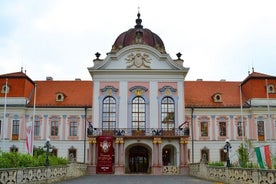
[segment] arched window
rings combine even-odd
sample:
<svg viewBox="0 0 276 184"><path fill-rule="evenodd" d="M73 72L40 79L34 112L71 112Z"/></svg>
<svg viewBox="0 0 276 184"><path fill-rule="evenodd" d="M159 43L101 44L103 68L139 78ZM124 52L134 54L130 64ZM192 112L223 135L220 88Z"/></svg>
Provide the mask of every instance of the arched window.
<svg viewBox="0 0 276 184"><path fill-rule="evenodd" d="M161 102L161 113L162 125L162 129L167 130L173 129L175 125L175 105L174 100L170 97L164 97Z"/></svg>
<svg viewBox="0 0 276 184"><path fill-rule="evenodd" d="M111 130L115 129L116 125L116 101L113 97L109 96L103 100L102 109L102 126L104 130Z"/></svg>
<svg viewBox="0 0 276 184"><path fill-rule="evenodd" d="M140 129L145 129L146 119L146 106L144 98L143 98L139 96L137 97L135 97L132 101L132 128L135 129L142 130Z"/></svg>

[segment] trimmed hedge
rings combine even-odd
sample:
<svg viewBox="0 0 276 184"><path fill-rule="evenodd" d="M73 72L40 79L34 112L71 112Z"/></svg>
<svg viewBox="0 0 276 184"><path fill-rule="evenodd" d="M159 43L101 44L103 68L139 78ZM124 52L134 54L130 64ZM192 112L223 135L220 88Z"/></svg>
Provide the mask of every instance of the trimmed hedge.
<svg viewBox="0 0 276 184"><path fill-rule="evenodd" d="M0 168L15 168L34 167L45 166L46 158L46 153L43 153L39 155L32 156L28 154L26 154L15 152L1 152L0 155ZM66 165L68 162L68 160L64 158L53 156L55 155L49 155L49 161L51 166L56 165Z"/></svg>

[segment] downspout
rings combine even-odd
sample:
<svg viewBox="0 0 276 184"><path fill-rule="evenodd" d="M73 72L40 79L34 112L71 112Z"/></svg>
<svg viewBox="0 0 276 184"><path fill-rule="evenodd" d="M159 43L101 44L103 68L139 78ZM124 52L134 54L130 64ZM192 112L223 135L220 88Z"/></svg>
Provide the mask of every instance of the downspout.
<svg viewBox="0 0 276 184"><path fill-rule="evenodd" d="M191 129L192 143L192 163L194 163L194 127L193 122L194 124L193 119L194 107L191 107L191 127L192 131Z"/></svg>
<svg viewBox="0 0 276 184"><path fill-rule="evenodd" d="M87 133L86 129L87 125L87 107L85 107L85 120L84 135L84 158L83 162L85 165L86 157L86 141Z"/></svg>

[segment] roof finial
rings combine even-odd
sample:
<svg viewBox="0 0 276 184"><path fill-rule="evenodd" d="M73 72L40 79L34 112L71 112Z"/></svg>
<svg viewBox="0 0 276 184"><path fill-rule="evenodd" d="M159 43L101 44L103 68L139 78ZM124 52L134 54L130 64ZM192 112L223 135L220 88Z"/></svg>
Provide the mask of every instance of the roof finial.
<svg viewBox="0 0 276 184"><path fill-rule="evenodd" d="M142 23L142 19L140 19L140 7L138 7L138 11L137 15L138 19L137 17L136 22L135 28L137 29L141 29L144 27L140 24Z"/></svg>

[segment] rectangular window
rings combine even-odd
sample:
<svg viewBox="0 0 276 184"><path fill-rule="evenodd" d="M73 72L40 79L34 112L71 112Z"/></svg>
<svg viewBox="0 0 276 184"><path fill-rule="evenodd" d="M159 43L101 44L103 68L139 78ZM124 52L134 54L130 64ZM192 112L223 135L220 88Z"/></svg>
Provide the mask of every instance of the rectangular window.
<svg viewBox="0 0 276 184"><path fill-rule="evenodd" d="M0 136L2 132L2 121L0 119Z"/></svg>
<svg viewBox="0 0 276 184"><path fill-rule="evenodd" d="M265 132L264 131L264 121L257 121L258 136L258 140L260 141L264 141Z"/></svg>
<svg viewBox="0 0 276 184"><path fill-rule="evenodd" d="M226 122L219 122L219 135L222 136L226 136L226 131L227 133L226 128Z"/></svg>
<svg viewBox="0 0 276 184"><path fill-rule="evenodd" d="M34 126L34 136L39 136L40 134L40 122L39 121L35 121Z"/></svg>
<svg viewBox="0 0 276 184"><path fill-rule="evenodd" d="M220 158L221 160L219 161L226 162L227 160L227 152L224 151L224 149L220 149Z"/></svg>
<svg viewBox="0 0 276 184"><path fill-rule="evenodd" d="M70 136L77 136L77 123L75 122L70 122Z"/></svg>
<svg viewBox="0 0 276 184"><path fill-rule="evenodd" d="M201 122L201 136L208 136L208 122Z"/></svg>
<svg viewBox="0 0 276 184"><path fill-rule="evenodd" d="M19 120L13 120L12 131L12 140L18 140L19 138Z"/></svg>
<svg viewBox="0 0 276 184"><path fill-rule="evenodd" d="M245 136L245 128L244 123L243 121L243 125L242 127L242 122L238 122L237 129L238 136Z"/></svg>
<svg viewBox="0 0 276 184"><path fill-rule="evenodd" d="M52 121L51 124L51 136L58 136L58 122L56 121Z"/></svg>

